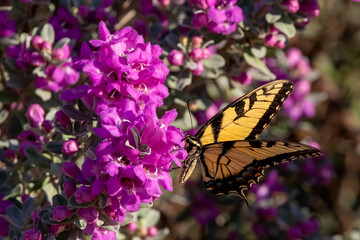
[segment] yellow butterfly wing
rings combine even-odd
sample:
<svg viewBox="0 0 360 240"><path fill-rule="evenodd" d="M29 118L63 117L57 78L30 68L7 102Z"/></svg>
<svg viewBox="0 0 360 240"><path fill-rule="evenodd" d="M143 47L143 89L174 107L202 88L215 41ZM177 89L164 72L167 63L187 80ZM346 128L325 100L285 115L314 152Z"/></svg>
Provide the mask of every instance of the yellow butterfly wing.
<svg viewBox="0 0 360 240"><path fill-rule="evenodd" d="M269 123L293 89L293 83L286 80L277 80L264 85L256 89L241 97L224 108L213 117L199 130L195 136L201 143L203 145L219 142L238 140L255 140L257 137Z"/></svg>
<svg viewBox="0 0 360 240"><path fill-rule="evenodd" d="M259 181L264 169L284 162L291 161L300 158L307 158L322 155L321 151L315 148L303 144L278 141L229 141L227 142L216 143L204 146L199 157L202 167L202 172L206 188L216 194L233 194L238 195L246 200L243 191L250 188L251 184Z"/></svg>

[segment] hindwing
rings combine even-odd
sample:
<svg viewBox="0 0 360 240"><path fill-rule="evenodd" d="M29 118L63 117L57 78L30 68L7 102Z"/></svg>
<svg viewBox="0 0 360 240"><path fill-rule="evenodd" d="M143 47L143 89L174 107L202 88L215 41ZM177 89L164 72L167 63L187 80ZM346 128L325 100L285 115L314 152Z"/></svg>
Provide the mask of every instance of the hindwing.
<svg viewBox="0 0 360 240"><path fill-rule="evenodd" d="M204 145L219 142L238 140L255 140L257 137L269 123L293 89L293 85L290 81L284 80L278 80L269 83L258 88L241 97L224 108L208 121L195 135L200 141Z"/></svg>
<svg viewBox="0 0 360 240"><path fill-rule="evenodd" d="M278 141L230 141L212 144L204 146L199 157L202 165L202 172L206 188L216 194L234 194L246 199L243 191L250 188L251 184L259 181L264 169L284 162L291 161L300 158L307 158L322 155L321 151L315 148L303 144Z"/></svg>

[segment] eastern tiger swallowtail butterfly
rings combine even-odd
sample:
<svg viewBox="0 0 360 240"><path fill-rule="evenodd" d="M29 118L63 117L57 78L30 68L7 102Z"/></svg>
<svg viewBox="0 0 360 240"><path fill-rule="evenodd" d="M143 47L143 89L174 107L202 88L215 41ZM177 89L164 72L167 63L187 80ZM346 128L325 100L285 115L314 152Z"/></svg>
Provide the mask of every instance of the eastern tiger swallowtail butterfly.
<svg viewBox="0 0 360 240"><path fill-rule="evenodd" d="M185 147L188 153L188 157L183 161L179 182L183 183L189 178L195 167L198 160L200 161L202 169L202 175L206 189L216 194L234 194L240 196L246 201L246 197L243 191L250 188L253 183L258 183L263 174L264 169L281 163L297 159L318 156L322 154L320 150L303 144L279 141L268 141L256 140L258 136L269 123L293 89L293 83L286 80L277 80L264 85L250 92L231 103L220 111L201 127L195 136L185 135Z"/></svg>

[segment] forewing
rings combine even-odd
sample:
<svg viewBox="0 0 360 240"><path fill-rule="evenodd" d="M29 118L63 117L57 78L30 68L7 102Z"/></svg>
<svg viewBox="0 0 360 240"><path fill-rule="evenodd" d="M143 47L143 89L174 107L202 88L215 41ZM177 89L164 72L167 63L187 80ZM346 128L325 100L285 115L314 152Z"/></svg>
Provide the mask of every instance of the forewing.
<svg viewBox="0 0 360 240"><path fill-rule="evenodd" d="M277 80L264 85L252 91L233 102L220 111L213 117L197 132L196 137L200 140L203 145L219 142L239 140L255 140L257 137L269 123L291 92L293 88L292 82L285 80Z"/></svg>
<svg viewBox="0 0 360 240"><path fill-rule="evenodd" d="M321 151L313 147L302 144L277 141L231 141L213 144L205 146L200 157L202 168L202 172L206 188L216 194L235 194L240 196L245 199L244 190L249 189L252 183L258 182L263 173L264 169L284 162L291 161L300 158L307 158L322 155Z"/></svg>

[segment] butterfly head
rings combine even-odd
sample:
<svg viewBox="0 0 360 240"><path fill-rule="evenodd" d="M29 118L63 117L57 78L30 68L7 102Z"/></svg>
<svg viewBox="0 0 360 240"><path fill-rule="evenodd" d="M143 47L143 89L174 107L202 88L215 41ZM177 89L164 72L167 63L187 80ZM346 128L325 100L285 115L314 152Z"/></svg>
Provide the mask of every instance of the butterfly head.
<svg viewBox="0 0 360 240"><path fill-rule="evenodd" d="M185 148L189 155L193 155L201 146L201 142L195 137L187 134L184 139L185 143Z"/></svg>

